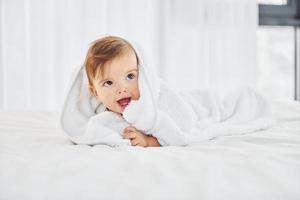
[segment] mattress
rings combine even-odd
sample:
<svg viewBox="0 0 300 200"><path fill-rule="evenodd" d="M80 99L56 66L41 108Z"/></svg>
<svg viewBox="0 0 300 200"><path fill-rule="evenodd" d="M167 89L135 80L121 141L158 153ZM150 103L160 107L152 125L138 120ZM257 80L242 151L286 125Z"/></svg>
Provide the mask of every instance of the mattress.
<svg viewBox="0 0 300 200"><path fill-rule="evenodd" d="M16 111L0 111L0 199L8 200L13 199L31 200L50 199L94 200L103 199L182 199L186 200L193 199L274 199L300 199L300 103L292 101L278 101L272 103L273 116L279 120L271 129L244 135L219 137L197 145L186 147L171 146L146 148L129 146L115 148L103 145L90 146L73 144L60 128L57 113Z"/></svg>

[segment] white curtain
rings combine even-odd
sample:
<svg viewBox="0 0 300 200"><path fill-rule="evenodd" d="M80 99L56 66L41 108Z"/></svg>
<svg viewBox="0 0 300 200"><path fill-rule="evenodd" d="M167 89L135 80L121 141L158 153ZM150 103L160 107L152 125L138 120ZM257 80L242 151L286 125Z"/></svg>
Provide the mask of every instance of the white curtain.
<svg viewBox="0 0 300 200"><path fill-rule="evenodd" d="M214 89L222 93L237 86L244 84L255 84L257 75L256 58L256 40L257 8L254 0L133 0L0 0L0 110L32 110L57 111L61 108L71 74L73 69L83 63L90 42L104 35L117 35L137 41L143 48L146 54L148 66L157 68L159 75L177 89Z"/></svg>

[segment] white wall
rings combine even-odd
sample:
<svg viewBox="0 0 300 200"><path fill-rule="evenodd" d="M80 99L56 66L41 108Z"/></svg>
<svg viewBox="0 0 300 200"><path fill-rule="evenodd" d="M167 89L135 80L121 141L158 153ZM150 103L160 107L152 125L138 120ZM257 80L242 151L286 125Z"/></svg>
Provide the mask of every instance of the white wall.
<svg viewBox="0 0 300 200"><path fill-rule="evenodd" d="M121 36L135 40L144 48L149 66L157 68L160 76L168 81L170 85L179 89L194 88L199 89L210 88L222 92L243 84L255 84L257 72L256 59L256 43L257 11L256 2L251 0L167 0L163 1L157 0L45 0L0 0L0 109L20 109L57 111L61 107L72 70L83 63L89 43L101 36L108 34Z"/></svg>

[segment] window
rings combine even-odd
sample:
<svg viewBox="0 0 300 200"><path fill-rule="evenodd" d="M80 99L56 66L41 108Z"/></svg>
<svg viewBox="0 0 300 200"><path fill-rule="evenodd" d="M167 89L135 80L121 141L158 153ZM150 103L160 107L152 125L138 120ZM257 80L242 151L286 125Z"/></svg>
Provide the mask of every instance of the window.
<svg viewBox="0 0 300 200"><path fill-rule="evenodd" d="M298 55L299 51L299 46L298 44L300 40L299 34L300 16L300 3L296 0L257 0L259 7L259 27L257 32L258 52L258 65L260 70L259 87L271 97L278 99L293 99L300 100L300 68Z"/></svg>
<svg viewBox="0 0 300 200"><path fill-rule="evenodd" d="M294 28L285 26L260 26L257 31L257 54L259 73L258 85L261 90L269 97L273 99L287 99L294 100L294 33Z"/></svg>

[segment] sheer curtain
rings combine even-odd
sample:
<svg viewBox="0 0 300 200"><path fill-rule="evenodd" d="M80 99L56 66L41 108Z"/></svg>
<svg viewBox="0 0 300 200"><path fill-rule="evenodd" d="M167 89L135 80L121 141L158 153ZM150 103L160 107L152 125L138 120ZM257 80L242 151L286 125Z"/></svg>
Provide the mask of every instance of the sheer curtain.
<svg viewBox="0 0 300 200"><path fill-rule="evenodd" d="M0 0L0 109L5 110L31 110L58 111L62 105L70 77L73 69L82 64L90 42L104 35L117 35L127 38L133 39L142 46L147 57L148 66L156 68L160 77L166 80L172 86L179 90L184 89L214 89L222 93L230 89L243 84L255 84L257 75L256 58L256 35L257 13L256 2L252 0L166 0L162 1L158 0L61 0Z"/></svg>

